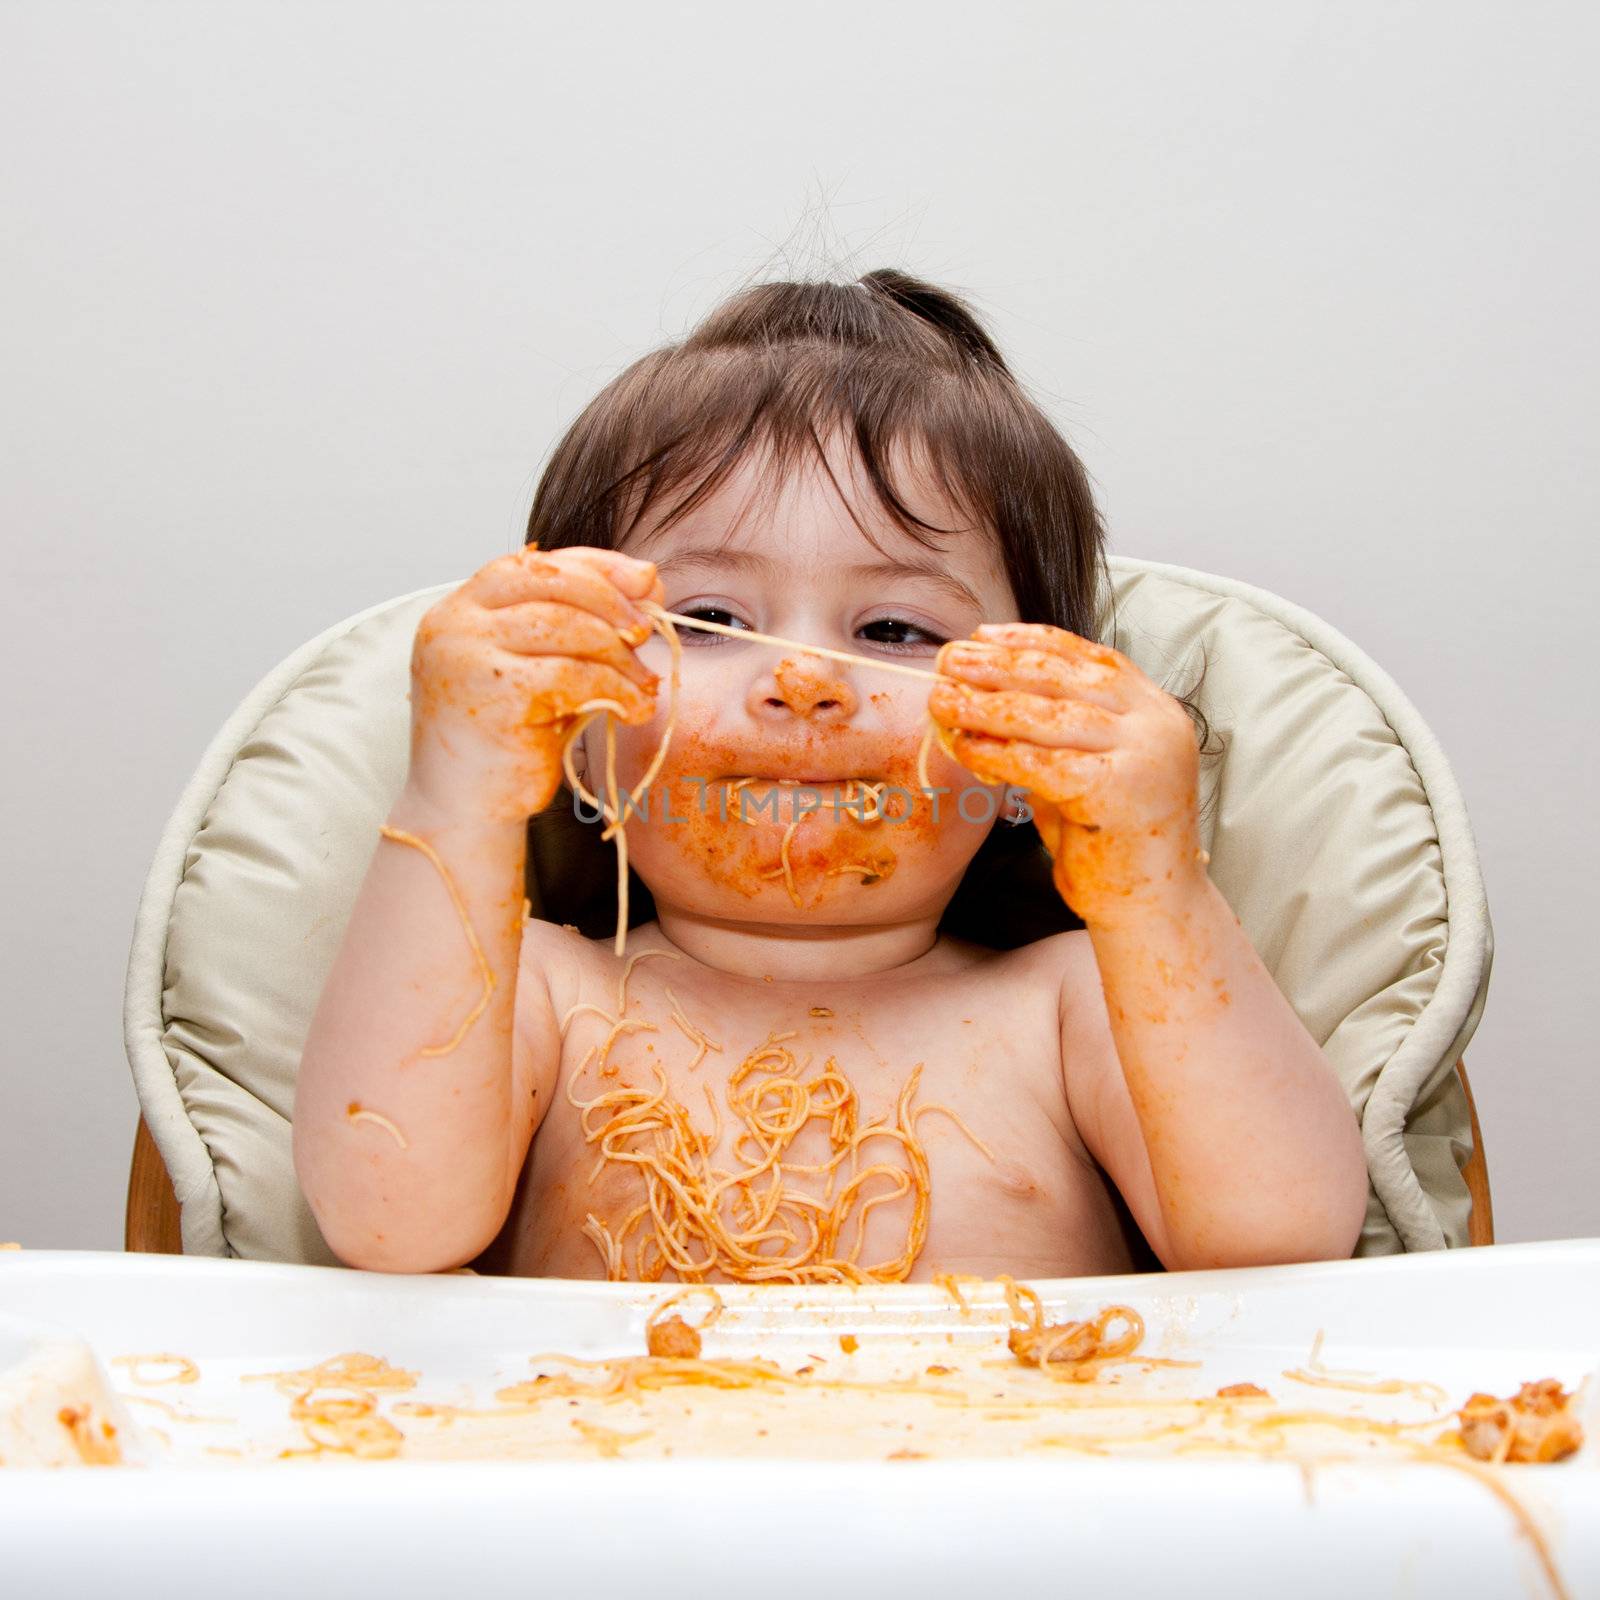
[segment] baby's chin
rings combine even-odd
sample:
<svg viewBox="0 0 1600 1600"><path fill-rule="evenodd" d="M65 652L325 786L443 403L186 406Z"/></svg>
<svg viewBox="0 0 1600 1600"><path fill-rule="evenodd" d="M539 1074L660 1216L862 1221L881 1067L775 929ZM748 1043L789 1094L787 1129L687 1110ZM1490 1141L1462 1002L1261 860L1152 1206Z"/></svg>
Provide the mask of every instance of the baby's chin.
<svg viewBox="0 0 1600 1600"><path fill-rule="evenodd" d="M810 823L795 830L766 822L687 830L680 838L655 832L630 844L630 859L659 905L710 920L790 928L804 925L883 926L929 914L949 900L985 830L949 829L930 837L900 824Z"/></svg>
<svg viewBox="0 0 1600 1600"><path fill-rule="evenodd" d="M801 887L801 903L797 905L781 884L766 887L748 896L727 892L708 892L704 883L680 894L670 882L652 885L647 874L639 874L652 891L658 913L667 912L709 923L776 930L885 927L911 920L932 910L936 903L932 886L917 894L873 894L871 889L883 886L885 879L872 886L832 885L809 894Z"/></svg>

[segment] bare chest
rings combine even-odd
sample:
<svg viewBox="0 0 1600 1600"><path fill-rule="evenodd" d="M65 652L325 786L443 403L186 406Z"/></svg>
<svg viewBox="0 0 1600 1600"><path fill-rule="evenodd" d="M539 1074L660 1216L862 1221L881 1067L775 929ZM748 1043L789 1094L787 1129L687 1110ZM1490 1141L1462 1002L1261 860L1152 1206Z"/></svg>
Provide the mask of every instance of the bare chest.
<svg viewBox="0 0 1600 1600"><path fill-rule="evenodd" d="M757 1282L867 1282L927 1278L938 1272L1117 1270L1121 1240L1105 1183L1076 1136L1063 1094L1056 996L1037 984L1003 982L1004 970L826 985L732 983L663 956L589 974L565 1016L559 1086L533 1147L506 1236L508 1270L525 1274Z"/></svg>

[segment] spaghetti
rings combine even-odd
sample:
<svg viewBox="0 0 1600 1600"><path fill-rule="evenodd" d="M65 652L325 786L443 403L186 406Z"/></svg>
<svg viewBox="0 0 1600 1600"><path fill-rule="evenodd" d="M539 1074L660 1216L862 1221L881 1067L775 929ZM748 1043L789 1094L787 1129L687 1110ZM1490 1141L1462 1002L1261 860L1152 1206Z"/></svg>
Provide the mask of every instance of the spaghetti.
<svg viewBox="0 0 1600 1600"><path fill-rule="evenodd" d="M700 1357L702 1350L701 1333L723 1313L724 1303L716 1290L708 1285L694 1285L664 1300L655 1307L645 1325L646 1345L648 1356L681 1359L694 1359ZM668 1311L697 1295L709 1296L711 1305L698 1324L690 1325L680 1315L666 1316Z"/></svg>
<svg viewBox="0 0 1600 1600"><path fill-rule="evenodd" d="M198 1381L201 1374L197 1363L183 1355L162 1352L153 1354L138 1354L112 1358L112 1365L127 1367L132 1383L148 1387L167 1385L189 1385ZM158 1376L149 1376L145 1369L151 1367L171 1368Z"/></svg>
<svg viewBox="0 0 1600 1600"><path fill-rule="evenodd" d="M701 1454L717 1449L716 1436L702 1425L720 1415L746 1454L786 1453L781 1440L762 1446L768 1421L810 1456L831 1428L853 1431L884 1460L962 1453L963 1428L984 1455L997 1453L996 1428L1020 1427L1005 1449L1068 1451L1083 1456L1231 1454L1296 1467L1308 1484L1316 1466L1394 1459L1450 1469L1472 1478L1496 1498L1531 1545L1553 1594L1567 1594L1549 1539L1501 1463L1554 1461L1564 1452L1546 1446L1524 1452L1505 1440L1524 1418L1567 1419L1575 1446L1574 1397L1553 1379L1523 1385L1510 1400L1475 1394L1460 1408L1461 1432L1445 1427L1449 1414L1409 1421L1281 1405L1255 1383L1230 1384L1213 1394L1141 1393L1110 1383L1057 1387L1058 1368L1148 1359L1138 1354L1144 1328L1132 1308L1107 1304L1080 1321L1049 1322L1041 1295L1026 1284L1000 1278L1011 1378L998 1382L977 1370L990 1346L974 1341L886 1370L868 1364L893 1344L874 1336L872 1351L838 1368L861 1376L829 1377L815 1354L797 1368L761 1358L707 1359L698 1352L699 1335L731 1309L715 1286L693 1283L657 1301L645 1321L646 1354L591 1360L554 1352L532 1356L533 1377L496 1391L497 1407L399 1401L380 1414L385 1391L410 1389L418 1376L369 1354L347 1353L302 1370L251 1375L278 1384L306 1446L277 1452L282 1459L335 1455L359 1461L428 1454L444 1433L444 1454L496 1454L508 1444L542 1457ZM983 1281L943 1274L938 1281L955 1303L992 1321L995 1309L961 1293L962 1285ZM190 1416L151 1396L129 1396L187 1421L228 1421ZM854 1333L841 1333L840 1352L854 1357L863 1346ZM489 1425L482 1438L455 1426L459 1418ZM87 1418L74 1410L60 1421L75 1432ZM185 1357L123 1358L167 1362L185 1371ZM913 1427L918 1450L899 1444ZM1491 1431L1486 1441L1468 1436L1480 1425ZM207 1444L209 1456L240 1454ZM686 1310L696 1300L705 1303L699 1318Z"/></svg>
<svg viewBox="0 0 1600 1600"><path fill-rule="evenodd" d="M346 1392L322 1395L311 1389L300 1393L291 1401L290 1418L300 1423L311 1446L311 1451L283 1451L281 1455L336 1453L364 1459L388 1459L399 1455L405 1436L395 1424L378 1414L376 1397L363 1389L352 1389Z"/></svg>
<svg viewBox="0 0 1600 1600"><path fill-rule="evenodd" d="M415 834L381 823L380 836L418 850L429 860L443 881L460 920L483 985L482 994L446 1044L422 1047L418 1053L424 1058L448 1056L456 1049L487 1007L495 987L495 976L479 940L460 891L446 864L431 844Z"/></svg>
<svg viewBox="0 0 1600 1600"><path fill-rule="evenodd" d="M281 1392L292 1395L321 1388L330 1387L367 1391L382 1390L408 1391L416 1386L417 1372L393 1367L384 1359L361 1352L349 1352L332 1357L311 1368L243 1375L241 1382L272 1382Z"/></svg>
<svg viewBox="0 0 1600 1600"><path fill-rule="evenodd" d="M614 951L621 958L626 948L629 890L625 821L629 807L637 812L661 768L676 729L681 673L681 644L667 614L648 602L644 604L653 629L667 641L671 662L666 723L660 741L637 785L619 795L616 774L616 719L625 709L615 700L595 699L578 706L572 716L577 719L562 741L562 766L571 789L606 820L601 842L616 840L618 917ZM605 801L590 793L577 774L572 753L574 745L596 715L607 715L605 764L607 791Z"/></svg>
<svg viewBox="0 0 1600 1600"><path fill-rule="evenodd" d="M622 1085L581 1100L572 1086L594 1061L600 1077L615 1076L608 1052L626 1026L626 973L618 1013L603 1046L591 1048L564 1089L587 1142L598 1150L594 1178L609 1165L634 1169L644 1193L615 1227L589 1212L582 1231L598 1250L609 1280L659 1281L669 1270L681 1281L702 1282L714 1272L735 1282L895 1282L907 1278L926 1240L932 1195L928 1161L916 1124L927 1113L943 1114L989 1160L993 1154L953 1109L935 1102L915 1104L923 1064L914 1066L890 1113L863 1123L856 1091L832 1057L815 1073L786 1046L794 1033L774 1033L744 1058L723 1087L729 1123L735 1130L729 1166L716 1160L726 1122L709 1085L703 1087L713 1126L707 1130L672 1092L663 1067L652 1061L653 1087ZM894 1257L863 1263L866 1222L874 1209L908 1197L910 1204L903 1243ZM793 1149L802 1132L817 1125L826 1134L827 1154L820 1160L802 1161ZM823 1180L821 1196L795 1183L801 1177ZM711 1043L685 1019L696 1039Z"/></svg>
<svg viewBox="0 0 1600 1600"><path fill-rule="evenodd" d="M1049 1325L1044 1320L1043 1305L1036 1291L1007 1277L1001 1278L1013 1324L1008 1333L1007 1346L1021 1362L1034 1366L1059 1380L1081 1382L1093 1379L1103 1365L1126 1359L1136 1350L1144 1337L1144 1323L1138 1312L1122 1304L1105 1307L1092 1319Z"/></svg>
<svg viewBox="0 0 1600 1600"><path fill-rule="evenodd" d="M357 1102L351 1102L347 1109L347 1120L351 1123L369 1122L381 1128L391 1136L403 1152L409 1150L409 1143L402 1131L391 1119L384 1115L364 1108Z"/></svg>

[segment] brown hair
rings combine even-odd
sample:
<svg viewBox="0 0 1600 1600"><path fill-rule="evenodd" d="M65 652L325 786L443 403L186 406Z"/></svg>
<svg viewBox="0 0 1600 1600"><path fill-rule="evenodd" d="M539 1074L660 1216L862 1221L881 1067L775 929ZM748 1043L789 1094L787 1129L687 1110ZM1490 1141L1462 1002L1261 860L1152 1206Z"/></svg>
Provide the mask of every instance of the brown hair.
<svg viewBox="0 0 1600 1600"><path fill-rule="evenodd" d="M826 468L822 440L836 431L852 443L884 511L907 534L933 549L950 532L914 516L897 492L891 464L904 450L926 466L950 503L996 541L1021 618L1092 635L1103 581L1103 530L1086 471L1072 448L1022 389L986 332L958 296L887 268L849 284L781 282L749 287L716 309L684 340L651 353L629 367L591 402L558 445L536 491L527 537L547 550L577 544L616 548L651 509L675 496L659 520L663 529L705 501L751 451L768 446L768 478L787 476L812 451Z"/></svg>
<svg viewBox="0 0 1600 1600"><path fill-rule="evenodd" d="M895 485L892 463L912 458L926 469L952 506L995 541L1021 618L1093 637L1105 596L1104 532L1087 473L1071 446L1024 390L969 307L955 294L891 268L848 282L773 282L746 288L717 308L686 337L634 362L596 396L557 445L537 488L527 538L545 550L577 545L617 549L652 507L666 506L657 526L667 527L711 496L743 458L765 448L767 481L780 480L812 454L830 472L823 441L836 434L851 442L884 512L908 535L934 550L951 530L923 521L906 506ZM996 825L970 865L941 925L987 944L1010 948L1079 924L1052 886L1048 859L1034 829ZM604 931L604 904L573 913L585 933ZM652 915L643 893L638 920Z"/></svg>

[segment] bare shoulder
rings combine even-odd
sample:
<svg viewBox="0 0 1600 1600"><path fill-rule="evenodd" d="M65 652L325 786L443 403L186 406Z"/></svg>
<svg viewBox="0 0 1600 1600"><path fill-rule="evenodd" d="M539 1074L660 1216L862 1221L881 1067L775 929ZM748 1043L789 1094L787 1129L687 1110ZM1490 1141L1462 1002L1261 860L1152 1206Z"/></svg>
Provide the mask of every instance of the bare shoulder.
<svg viewBox="0 0 1600 1600"><path fill-rule="evenodd" d="M1037 981L1052 972L1062 972L1073 959L1079 940L1087 950L1087 934L1074 930L1034 941L1008 949L998 949L946 934L940 935L940 950L950 968L987 966L992 969L1013 969L1020 974L1026 972Z"/></svg>
<svg viewBox="0 0 1600 1600"><path fill-rule="evenodd" d="M1098 984L1098 972L1090 939L1086 931L1075 929L1051 935L1005 953L1008 959L1035 972L1040 979L1052 978L1060 984L1064 1002L1086 983Z"/></svg>
<svg viewBox="0 0 1600 1600"><path fill-rule="evenodd" d="M1107 1009L1103 983L1090 935L1081 928L1048 937L1033 947L1038 961L1047 968L1056 981L1060 1015L1064 1087L1075 1118L1093 1146L1103 1119L1107 1092L1125 1095L1125 1087Z"/></svg>
<svg viewBox="0 0 1600 1600"><path fill-rule="evenodd" d="M590 943L574 927L529 917L524 920L518 978L518 1014L525 1016L545 1008L558 1019L576 1002L584 969L590 958Z"/></svg>
<svg viewBox="0 0 1600 1600"><path fill-rule="evenodd" d="M1109 1071L1114 1071L1117 1084L1121 1084L1121 1071L1110 1026L1102 978L1090 935L1084 930L1072 930L1041 942L1054 947L1053 956L1059 976L1064 1069L1069 1096L1099 1087L1099 1079Z"/></svg>

